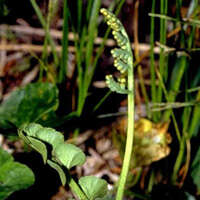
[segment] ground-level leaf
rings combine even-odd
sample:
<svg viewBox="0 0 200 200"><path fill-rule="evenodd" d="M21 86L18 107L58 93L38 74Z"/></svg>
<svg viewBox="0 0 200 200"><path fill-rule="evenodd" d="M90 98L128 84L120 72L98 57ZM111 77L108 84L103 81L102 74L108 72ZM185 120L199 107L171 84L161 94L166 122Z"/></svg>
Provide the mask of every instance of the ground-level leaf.
<svg viewBox="0 0 200 200"><path fill-rule="evenodd" d="M6 157L10 159L0 159L1 160L0 167L0 200L2 200L6 199L9 195L18 190L25 189L32 185L34 182L34 175L32 171L25 165L17 162L14 162L11 156L6 152L0 148L0 158L4 158Z"/></svg>
<svg viewBox="0 0 200 200"><path fill-rule="evenodd" d="M56 86L50 83L31 83L24 87L18 89L11 93L11 94L0 106L0 122L1 128L8 129L6 128L11 128L14 126L19 127L23 124L37 121L42 118L45 114L57 109L58 105L58 91Z"/></svg>
<svg viewBox="0 0 200 200"><path fill-rule="evenodd" d="M84 176L86 177L82 177L79 179L79 183L82 189L87 196L90 200L96 200L96 199L105 197L108 191L107 188L107 182L105 180L98 178L94 176Z"/></svg>

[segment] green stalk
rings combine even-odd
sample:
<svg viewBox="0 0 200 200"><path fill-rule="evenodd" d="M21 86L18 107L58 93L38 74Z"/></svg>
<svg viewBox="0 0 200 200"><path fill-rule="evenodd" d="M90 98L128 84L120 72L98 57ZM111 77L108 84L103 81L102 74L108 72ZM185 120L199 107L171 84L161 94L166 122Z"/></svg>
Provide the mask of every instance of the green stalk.
<svg viewBox="0 0 200 200"><path fill-rule="evenodd" d="M128 88L129 92L128 97L128 126L126 142L125 154L123 162L122 170L120 176L119 184L117 192L116 200L121 200L123 197L125 186L129 169L130 163L133 147L134 129L134 82L133 63L133 56L129 62L130 62L131 68L129 68L128 73ZM131 52L131 48L130 46L130 50Z"/></svg>
<svg viewBox="0 0 200 200"><path fill-rule="evenodd" d="M170 84L170 90L168 100L169 98L169 102L174 102L175 100L180 87L184 73L187 67L187 58L185 55L181 55L183 56L178 57L175 64L171 77ZM181 20L181 16L180 11L182 3L182 1L181 0L177 0L176 2L177 12L177 16L176 16L179 21ZM180 44L181 48L185 48L185 40L183 28L181 26L181 39ZM164 114L163 116L163 120L166 121L168 121L170 117L171 113L171 110L167 110Z"/></svg>
<svg viewBox="0 0 200 200"><path fill-rule="evenodd" d="M166 20L160 18L160 43L164 45L166 44ZM166 67L165 58L164 50L165 49L161 48L160 53L159 64L159 68L161 76L164 77L164 71L166 70L165 67ZM161 0L160 8L161 14L167 14L167 0ZM157 101L160 102L162 101L162 89L160 85L158 87ZM162 113L158 113L160 119L161 114Z"/></svg>
<svg viewBox="0 0 200 200"><path fill-rule="evenodd" d="M60 83L63 82L66 76L67 63L68 57L68 35L69 29L68 25L69 27L68 20L68 5L67 0L64 0L63 17L64 18L63 25L62 36L63 34L62 39L62 50L61 63L59 73L59 78L58 82Z"/></svg>
<svg viewBox="0 0 200 200"><path fill-rule="evenodd" d="M186 133L188 129L191 116L192 109L186 107L183 112L183 120L182 118L183 126L183 133ZM186 82L185 86L186 84L185 93L185 101L188 102L189 100L189 93L187 92L188 88L188 78L189 68L187 65L185 76L186 81L184 82ZM192 48L193 43L194 39L195 33L196 28L194 27L192 27L191 33L188 40L188 44L187 45L189 49ZM192 119L193 121L193 116ZM190 132L189 133L190 135Z"/></svg>
<svg viewBox="0 0 200 200"><path fill-rule="evenodd" d="M186 112L184 109L184 115L185 113L183 120L186 120L183 122L187 122L188 123L183 123L184 125L184 131L188 130L188 138L191 138L192 136L195 132L197 125L198 127L199 122L200 114L199 116L200 109L198 105L194 107L193 112L193 116L192 113L191 115L192 111L191 109L188 110L187 108ZM194 13L198 6L198 0L193 0L195 1L191 1L190 6L188 10L187 17L189 17ZM188 40L188 48L192 48L193 46L195 34L196 28L197 27L193 26L191 32L191 33ZM196 97L196 101L198 102L200 98L200 92L198 92ZM187 28L187 26L184 26L184 28ZM187 91L186 93L185 91L186 95L188 95ZM195 16L195 20L197 17L198 16ZM191 121L190 119L191 117Z"/></svg>
<svg viewBox="0 0 200 200"><path fill-rule="evenodd" d="M123 78L119 78L118 81L115 81L112 75L106 75L106 82L111 91L123 94L128 94L128 116L127 135L126 140L125 153L123 161L122 170L120 176L119 183L116 196L116 200L122 200L124 195L125 187L129 170L132 152L133 151L134 129L134 76L133 57L131 45L127 34L121 22L117 19L115 15L105 9L101 9L101 13L103 14L108 25L113 30L112 33L117 42L119 48L116 48L111 51L111 53L114 58L114 65L119 71L123 75L127 73L128 82L126 87L126 80Z"/></svg>
<svg viewBox="0 0 200 200"><path fill-rule="evenodd" d="M46 22L40 10L40 9L35 0L30 0L31 3L33 7L40 22L43 28L46 32L47 36L49 42L51 47L54 60L55 67L56 66L58 65L58 60L59 62L58 56L56 51L56 47L54 42L48 30L47 32L46 29Z"/></svg>
<svg viewBox="0 0 200 200"><path fill-rule="evenodd" d="M77 26L78 34L80 34L81 29L81 25L82 11L82 0L78 0L78 5L76 6L78 6L77 10L78 10L77 22Z"/></svg>
<svg viewBox="0 0 200 200"><path fill-rule="evenodd" d="M174 185L176 183L177 175L181 165L185 149L185 140L186 139L182 138L180 143L179 144L179 152L177 157L176 160L173 170L172 177L171 176L171 181Z"/></svg>
<svg viewBox="0 0 200 200"><path fill-rule="evenodd" d="M97 30L97 21L99 10L101 5L101 1L99 0L95 0L93 4L92 12L91 15L89 23L88 32L88 40L86 48L86 58L85 56L86 62L86 68L85 79L87 79L88 75L88 71L91 64L93 51L94 45L94 41Z"/></svg>
<svg viewBox="0 0 200 200"><path fill-rule="evenodd" d="M156 80L155 69L155 65L154 48L154 35L155 25L155 21L154 17L151 17L151 21L150 38L150 47L151 45L150 54L150 66L151 82L151 93L152 103L156 103ZM158 120L158 116L156 112L153 112L152 116L153 120L153 121L157 121ZM155 11L155 0L153 0L152 3L152 9L151 11L154 15Z"/></svg>
<svg viewBox="0 0 200 200"><path fill-rule="evenodd" d="M192 116L190 124L189 131L188 130L189 134L188 137L191 138L193 136L197 136L195 135L196 129L199 125L200 113L200 106L198 105L194 107ZM200 99L200 90L197 94L196 100L199 101Z"/></svg>
<svg viewBox="0 0 200 200"><path fill-rule="evenodd" d="M181 165L181 164L185 149L185 138L183 137L181 137L180 131L178 127L177 121L174 114L172 109L170 109L175 130L179 144L179 151L174 167L171 180L173 184L174 182L174 185L177 177L177 175L178 171ZM170 96L168 94L166 88L164 84L164 82L159 72L157 72L158 77L161 84L161 86L163 90L165 97L168 103L169 102L170 102L168 97Z"/></svg>
<svg viewBox="0 0 200 200"><path fill-rule="evenodd" d="M154 171L152 171L150 176L148 185L147 190L149 194L151 191L152 191L155 180L155 175Z"/></svg>
<svg viewBox="0 0 200 200"><path fill-rule="evenodd" d="M187 59L186 56L182 56L179 58L177 58L174 68L171 78L170 83L170 91L168 95L169 102L174 102L175 100L180 87L183 75L185 71L187 63ZM170 117L171 113L171 110L168 110L164 112L163 119L164 121L168 121Z"/></svg>
<svg viewBox="0 0 200 200"><path fill-rule="evenodd" d="M192 135L195 131L194 127L196 128L199 122L199 118L200 118L199 112L200 110L198 105L192 110L194 111L192 117L191 116L192 111L191 108L185 108L183 112L183 116L182 120L183 124L183 135L178 156L176 162L174 166L174 170L172 176L172 183L175 183L177 177L178 171L180 168L184 155L185 148L185 144L187 144L187 151L188 149L188 142ZM194 26L193 26L191 32L187 41L187 45L188 49L192 48L193 44L195 31L196 27ZM198 1L191 1L190 6L188 10L187 17L190 17L195 10L198 5ZM186 176L189 167L190 157L190 150L187 155L186 162L186 171L184 176ZM186 92L188 89L188 84L187 75L189 71L186 71L185 77L186 87ZM185 101L188 101L188 94L189 93L185 92ZM200 98L200 94L198 91L197 98L197 102ZM187 29L187 25L186 25L182 28L185 30ZM177 4L180 3L179 6L180 8L181 2L182 1L178 2L177 3ZM182 45L184 45L184 40L180 42L182 42ZM189 70L187 66L186 70ZM192 119L190 123L190 118ZM198 108L197 110L195 109ZM188 131L188 135L187 133Z"/></svg>
<svg viewBox="0 0 200 200"><path fill-rule="evenodd" d="M94 112L99 109L99 108L108 97L109 97L111 93L110 89L106 94L96 105L93 110L93 112Z"/></svg>
<svg viewBox="0 0 200 200"><path fill-rule="evenodd" d="M81 115L87 94L88 88L86 84L87 82L88 77L90 76L89 72L91 67L92 57L94 45L94 41L97 30L97 21L99 10L101 5L101 1L99 0L95 0L93 3L92 11L89 23L88 32L88 36L87 36L89 39L87 43L86 49L86 53L85 60L86 64L82 85L79 87L82 87L83 96L82 97L79 101L77 113L80 115Z"/></svg>

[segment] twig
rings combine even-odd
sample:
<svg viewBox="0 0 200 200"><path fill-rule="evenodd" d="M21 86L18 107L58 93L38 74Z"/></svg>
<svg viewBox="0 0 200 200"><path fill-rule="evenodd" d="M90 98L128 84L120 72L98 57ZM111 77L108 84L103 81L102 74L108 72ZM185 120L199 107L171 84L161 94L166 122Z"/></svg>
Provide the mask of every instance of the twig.
<svg viewBox="0 0 200 200"><path fill-rule="evenodd" d="M15 51L32 52L37 52L39 53L43 51L43 46L41 45L25 44L11 44L3 45L5 44L0 44L0 51ZM73 46L69 46L69 51L71 52L75 52L75 48ZM61 52L61 46L56 46L56 50L57 52ZM49 45L47 48L48 53L49 52L51 51L51 47Z"/></svg>
<svg viewBox="0 0 200 200"><path fill-rule="evenodd" d="M36 28L24 26L15 25L9 26L4 25L0 25L0 35L5 35L5 32L10 31L16 32L17 33L30 35L35 36L33 35L44 37L45 35L45 31L41 28ZM50 34L53 38L58 39L62 39L62 32L54 29L50 29ZM138 47L139 49L139 51L149 51L150 49L150 44L140 43ZM112 39L107 39L105 45L111 47L116 45L115 41ZM103 40L101 37L97 37L94 42L96 45L100 45L101 44ZM75 37L73 33L71 31L68 35L69 42L70 41L74 41L75 39ZM159 47L155 47L153 52L158 54L160 52L160 48ZM133 43L132 46L133 50L135 47L135 46ZM2 48L1 49L2 51Z"/></svg>

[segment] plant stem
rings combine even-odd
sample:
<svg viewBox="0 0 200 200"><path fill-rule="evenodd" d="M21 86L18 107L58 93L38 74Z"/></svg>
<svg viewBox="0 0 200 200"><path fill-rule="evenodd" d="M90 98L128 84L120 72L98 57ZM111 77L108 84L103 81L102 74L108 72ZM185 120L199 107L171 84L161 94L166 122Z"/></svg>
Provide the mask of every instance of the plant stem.
<svg viewBox="0 0 200 200"><path fill-rule="evenodd" d="M160 43L164 45L166 44L166 20L160 18ZM159 68L161 76L164 77L164 71L166 70L165 67L166 67L165 58L164 50L165 49L161 48L159 62ZM167 14L167 5L166 0L161 0L161 3L160 8L161 14ZM162 102L162 92L161 83L160 85L159 83L157 96L158 102ZM157 113L159 114L159 119L161 115L161 112ZM164 80L165 82L165 77Z"/></svg>
<svg viewBox="0 0 200 200"><path fill-rule="evenodd" d="M45 33L47 36L47 38L49 42L51 47L54 60L55 63L54 63L56 67L58 64L58 59L59 61L55 46L55 44L49 32L48 30L47 32L46 22L40 10L40 9L35 0L30 0L31 3L33 7L40 22L42 26L45 31Z"/></svg>
<svg viewBox="0 0 200 200"><path fill-rule="evenodd" d="M185 140L183 137L181 141L179 144L179 152L174 166L172 175L171 180L172 183L175 184L177 176L178 171L181 165L182 159L184 154L185 146Z"/></svg>
<svg viewBox="0 0 200 200"><path fill-rule="evenodd" d="M155 66L154 49L154 35L155 21L154 17L151 17L151 22L150 39L150 43L151 47L150 52L150 66L151 82L151 93L152 103L155 103L156 101L156 81L155 70ZM152 9L151 11L154 15L155 11L155 0L153 0L152 3ZM152 115L153 121L157 121L157 115L158 117L157 113L153 112Z"/></svg>
<svg viewBox="0 0 200 200"><path fill-rule="evenodd" d="M68 5L67 0L64 0L63 16L64 20L63 21L62 40L62 52L61 63L59 73L59 78L58 82L60 83L64 81L66 74L67 65L68 55L68 27L69 29L68 24Z"/></svg>
<svg viewBox="0 0 200 200"><path fill-rule="evenodd" d="M128 123L126 143L125 152L122 169L120 177L119 184L117 192L116 200L122 200L125 188L125 186L129 169L132 152L133 147L134 131L134 80L133 61L133 56L131 55L128 62L130 67L128 69L128 92L129 90L128 99ZM129 52L131 52L131 47L129 44Z"/></svg>
<svg viewBox="0 0 200 200"><path fill-rule="evenodd" d="M106 40L108 37L111 30L112 29L108 28L103 38L103 40L100 46L97 51L96 55L93 62L92 61L92 66L88 72L88 70L83 73L81 66L81 62L78 68L78 70L82 72L82 74L78 75L81 85L79 82L79 89L80 93L78 94L78 98L77 113L79 117L82 113L85 102L87 97L87 93L93 78L95 70L97 66L98 61L104 49L105 44ZM126 0L120 0L116 9L115 15L118 15L125 1ZM91 8L88 8L87 11L87 16L89 16ZM89 1L89 7L92 7L92 2L94 1ZM76 47L77 51L78 52L80 52L79 51ZM87 74L87 77L86 79L86 73ZM80 55L81 53L81 52L79 53ZM79 58L78 60L80 60Z"/></svg>

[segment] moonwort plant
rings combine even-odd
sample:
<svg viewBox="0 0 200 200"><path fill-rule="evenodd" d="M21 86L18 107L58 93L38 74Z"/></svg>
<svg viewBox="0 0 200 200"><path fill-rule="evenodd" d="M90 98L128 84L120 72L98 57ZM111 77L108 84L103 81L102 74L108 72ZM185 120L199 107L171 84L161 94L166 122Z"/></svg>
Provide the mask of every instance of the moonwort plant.
<svg viewBox="0 0 200 200"><path fill-rule="evenodd" d="M122 76L118 78L116 82L112 75L106 75L106 82L111 91L116 92L122 94L128 94L128 123L126 143L125 152L122 169L119 182L116 199L121 200L123 197L126 182L131 158L133 144L134 132L134 81L133 62L133 58L131 46L126 32L123 26L120 21L116 18L114 14L105 9L100 9L101 13L103 14L108 25L112 29L112 33L119 47L112 50L111 53L114 59L114 66L118 69ZM127 78L127 85L126 82L126 76Z"/></svg>

